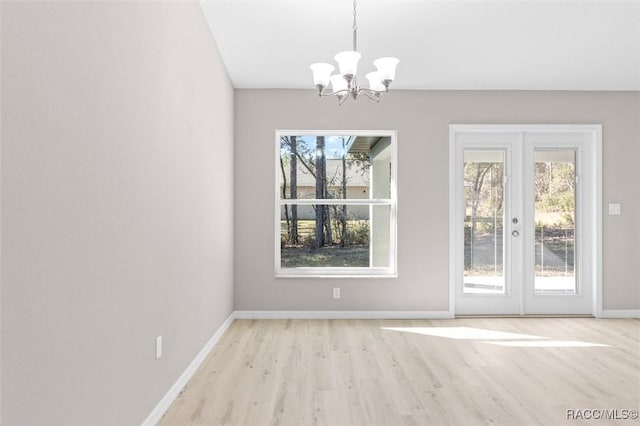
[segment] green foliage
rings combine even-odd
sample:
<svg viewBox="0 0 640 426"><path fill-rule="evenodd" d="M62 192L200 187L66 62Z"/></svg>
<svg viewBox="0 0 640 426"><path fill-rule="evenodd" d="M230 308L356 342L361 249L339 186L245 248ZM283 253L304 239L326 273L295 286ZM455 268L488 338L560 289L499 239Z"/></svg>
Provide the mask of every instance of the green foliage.
<svg viewBox="0 0 640 426"><path fill-rule="evenodd" d="M574 224L575 199L575 163L570 161L555 161L551 162L535 162L535 206L537 220L548 226L570 226ZM495 215L501 223L503 214L504 191L503 178L503 163L497 162L466 162L464 166L465 200L466 213L476 233L485 233L491 226L486 222L492 222Z"/></svg>
<svg viewBox="0 0 640 426"><path fill-rule="evenodd" d="M495 228L492 220L479 221L477 224L476 231L477 234L493 234L497 232L502 233L502 217L497 219L497 225Z"/></svg>
<svg viewBox="0 0 640 426"><path fill-rule="evenodd" d="M281 247L294 247L296 246L315 247L315 220L298 220L298 227L299 245L290 244L287 234L286 220L281 220L281 231L280 235L281 241ZM353 218L347 219L347 229L346 246L369 246L369 241L370 229L368 221ZM333 242L338 244L338 241Z"/></svg>
<svg viewBox="0 0 640 426"><path fill-rule="evenodd" d="M535 170L535 204L537 215L540 216L539 222L544 222L546 226L564 226L573 225L574 221L575 201L575 164L572 162L537 162Z"/></svg>
<svg viewBox="0 0 640 426"><path fill-rule="evenodd" d="M352 245L356 245L369 246L369 239L370 231L369 222L364 220L350 220L347 226L347 244Z"/></svg>
<svg viewBox="0 0 640 426"><path fill-rule="evenodd" d="M497 162L466 162L464 166L464 175L465 197L467 211L477 217L492 217L496 214L501 217L504 198L504 164Z"/></svg>

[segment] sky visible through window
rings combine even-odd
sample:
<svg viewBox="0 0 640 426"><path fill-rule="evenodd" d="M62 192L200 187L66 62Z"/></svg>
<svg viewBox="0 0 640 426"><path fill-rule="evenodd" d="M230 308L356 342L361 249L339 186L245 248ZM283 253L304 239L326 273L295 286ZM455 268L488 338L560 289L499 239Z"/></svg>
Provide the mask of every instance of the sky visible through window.
<svg viewBox="0 0 640 426"><path fill-rule="evenodd" d="M328 160L339 159L343 156L343 138L347 147L348 147L349 143L353 136L348 136L332 135L330 136L325 136L325 155ZM306 136L297 136L298 150L310 152L316 149L316 135L308 135Z"/></svg>

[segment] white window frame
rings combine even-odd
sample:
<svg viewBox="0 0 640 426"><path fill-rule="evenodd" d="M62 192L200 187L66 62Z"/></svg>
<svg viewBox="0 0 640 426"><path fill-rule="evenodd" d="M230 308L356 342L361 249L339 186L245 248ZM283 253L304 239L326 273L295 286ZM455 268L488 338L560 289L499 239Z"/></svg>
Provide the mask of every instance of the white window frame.
<svg viewBox="0 0 640 426"><path fill-rule="evenodd" d="M393 130L275 130L275 155L274 170L275 182L274 187L275 201L274 232L275 278L345 278L360 277L373 278L377 277L390 278L397 278L397 151L397 132ZM280 137L293 136L386 136L391 138L391 156L390 199L327 199L323 200L313 199L281 199L280 188ZM293 204L302 205L322 204L327 205L388 205L390 209L390 222L389 267L308 267L286 268L281 267L281 206Z"/></svg>

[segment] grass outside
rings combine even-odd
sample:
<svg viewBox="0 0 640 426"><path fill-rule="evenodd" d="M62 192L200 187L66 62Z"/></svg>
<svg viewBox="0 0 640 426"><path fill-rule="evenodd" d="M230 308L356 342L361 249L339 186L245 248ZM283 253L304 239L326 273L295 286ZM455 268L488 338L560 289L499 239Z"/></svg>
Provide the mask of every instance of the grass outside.
<svg viewBox="0 0 640 426"><path fill-rule="evenodd" d="M540 241L540 233L536 234L535 249L535 266L536 276L571 276L575 275L574 266L574 246L573 233L569 230L565 233L564 229L556 230L545 230L544 245ZM501 231L496 242L494 234L485 233L477 235L473 249L473 263L471 257L471 249L469 232L465 229L465 248L464 252L465 260L465 274L477 276L502 275L502 252L503 246Z"/></svg>
<svg viewBox="0 0 640 426"><path fill-rule="evenodd" d="M347 220L348 240L357 242L341 247L335 244L329 247L315 248L314 244L315 238L315 220L298 220L298 236L300 244L296 245L285 244L283 238L281 246L281 267L287 268L304 267L369 267L370 257L368 241L368 220ZM282 220L281 225L281 234L284 238L287 234L286 221ZM337 240L338 232L334 231Z"/></svg>
<svg viewBox="0 0 640 426"><path fill-rule="evenodd" d="M316 249L305 247L281 248L281 266L286 268L305 267L369 267L369 248L361 246L353 246L342 248L337 246Z"/></svg>

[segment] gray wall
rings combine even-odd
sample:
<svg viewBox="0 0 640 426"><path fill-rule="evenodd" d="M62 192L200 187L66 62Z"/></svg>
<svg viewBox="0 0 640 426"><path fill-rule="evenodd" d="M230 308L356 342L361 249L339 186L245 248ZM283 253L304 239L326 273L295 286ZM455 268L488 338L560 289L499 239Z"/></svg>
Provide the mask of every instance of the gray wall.
<svg viewBox="0 0 640 426"><path fill-rule="evenodd" d="M232 212L233 202L233 90L198 3L94 2L24 2L2 4L2 200L2 419L4 425L131 425L140 424L233 310ZM164 357L155 361L154 342L157 335L164 336Z"/></svg>
<svg viewBox="0 0 640 426"><path fill-rule="evenodd" d="M448 124L603 124L604 204L614 201L623 203L623 214L619 216L604 216L604 309L640 309L640 257L640 195L638 169L640 154L640 92L517 92L391 91L379 105L363 101L345 103L341 108L331 99L318 99L312 91L290 90L236 90L235 163L235 212L256 212L255 206L261 206L263 214L237 221L235 229L235 309L244 310L447 310L449 301L448 260ZM398 279L301 279L273 277L274 225L274 133L276 129L339 129L398 130ZM334 285L342 288L342 300L332 301L331 289Z"/></svg>

